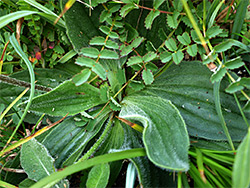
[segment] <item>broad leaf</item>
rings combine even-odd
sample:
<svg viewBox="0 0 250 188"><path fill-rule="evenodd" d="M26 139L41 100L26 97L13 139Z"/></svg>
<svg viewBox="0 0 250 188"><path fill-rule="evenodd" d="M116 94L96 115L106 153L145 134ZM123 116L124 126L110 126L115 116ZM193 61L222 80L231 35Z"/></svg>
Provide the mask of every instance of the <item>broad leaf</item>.
<svg viewBox="0 0 250 188"><path fill-rule="evenodd" d="M101 164L93 167L90 172L88 176L87 182L86 184L87 188L102 188L107 186L109 178L110 170L110 168L108 164L106 162L105 164Z"/></svg>
<svg viewBox="0 0 250 188"><path fill-rule="evenodd" d="M79 52L82 47L87 46L88 46L90 39L94 37L95 36L100 36L100 33L98 29L99 25L99 22L95 20L99 20L99 17L101 10L99 7L95 7L95 9L91 11L91 16L89 16L89 8L86 8L85 5L79 2L76 2L64 15L66 27L67 34L76 51ZM64 6L68 0L62 0L62 5Z"/></svg>
<svg viewBox="0 0 250 188"><path fill-rule="evenodd" d="M250 129L248 129L248 133L241 144L240 145L237 150L237 153L235 158L235 162L233 168L233 178L232 176L233 186L231 187L235 188L242 187L246 187L246 188L250 186L250 145Z"/></svg>
<svg viewBox="0 0 250 188"><path fill-rule="evenodd" d="M50 155L45 147L36 140L34 139L33 139L28 142L24 144L23 145L21 151L21 164L23 168L28 175L29 178L33 180L37 181L55 172L55 169L53 164L54 160Z"/></svg>
<svg viewBox="0 0 250 188"><path fill-rule="evenodd" d="M144 95L157 96L169 100L179 109L182 116L186 123L190 135L194 137L203 138L210 140L225 141L227 139L223 132L215 107L213 95L213 86L210 81L211 73L208 68L203 65L199 62L182 62L179 66L173 65L164 73L160 76L156 78L153 84L140 91L137 95ZM223 80L221 84L220 94L221 98L222 111L228 128L233 141L241 141L245 136L247 129L236 104L233 96L227 94L224 90L228 85L228 81ZM250 114L246 113L247 120L250 120Z"/></svg>
<svg viewBox="0 0 250 188"><path fill-rule="evenodd" d="M54 116L63 116L69 113L69 115L74 115L97 105L102 104L102 102L100 99L99 89L98 89L94 87L89 84L85 83L80 86L77 87L73 82L69 81L65 81L65 82L55 89L47 93L34 98L31 106L28 110L36 112L45 113Z"/></svg>
<svg viewBox="0 0 250 188"><path fill-rule="evenodd" d="M171 170L184 171L188 170L189 167L188 162L188 154L189 140L188 135L185 124L179 112L171 102L160 97L151 96L136 94L124 98L122 103L123 105L119 116L125 119L132 121L137 121L141 122L144 126L143 137L143 141L146 147L147 155L152 162L158 166Z"/></svg>

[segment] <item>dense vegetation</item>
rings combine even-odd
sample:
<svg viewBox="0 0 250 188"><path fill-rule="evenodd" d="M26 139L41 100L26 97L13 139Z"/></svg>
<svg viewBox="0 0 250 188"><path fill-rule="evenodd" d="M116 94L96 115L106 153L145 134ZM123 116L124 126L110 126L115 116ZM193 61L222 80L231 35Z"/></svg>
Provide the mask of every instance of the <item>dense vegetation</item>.
<svg viewBox="0 0 250 188"><path fill-rule="evenodd" d="M135 187L250 187L250 182L250 70L250 13L248 0L227 1L155 0L150 1L130 0L81 0L48 0L44 1L26 0L1 0L0 5L0 113L0 148L0 164L1 172L0 186L7 187L90 187L107 187L118 186ZM125 182L119 182L125 168L126 174Z"/></svg>

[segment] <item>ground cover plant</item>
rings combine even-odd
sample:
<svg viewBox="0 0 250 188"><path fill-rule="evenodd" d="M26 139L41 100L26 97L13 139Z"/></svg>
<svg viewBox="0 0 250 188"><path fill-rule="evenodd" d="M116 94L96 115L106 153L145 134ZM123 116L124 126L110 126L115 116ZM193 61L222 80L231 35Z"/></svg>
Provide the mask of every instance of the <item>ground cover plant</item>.
<svg viewBox="0 0 250 188"><path fill-rule="evenodd" d="M70 187L74 186L85 187L111 187L116 185L122 187L250 187L250 130L249 126L250 116L250 73L249 69L250 57L250 25L249 0L229 1L212 1L158 0L150 1L128 0L95 0L85 1L65 0L55 1L51 0L43 1L28 0L16 1L3 0L0 5L5 8L1 10L0 25L1 29L0 90L1 149L0 154L1 175L0 186L7 187ZM128 164L126 171L126 182L119 182L120 174L124 169L124 159ZM77 171L79 179L77 186L75 183Z"/></svg>

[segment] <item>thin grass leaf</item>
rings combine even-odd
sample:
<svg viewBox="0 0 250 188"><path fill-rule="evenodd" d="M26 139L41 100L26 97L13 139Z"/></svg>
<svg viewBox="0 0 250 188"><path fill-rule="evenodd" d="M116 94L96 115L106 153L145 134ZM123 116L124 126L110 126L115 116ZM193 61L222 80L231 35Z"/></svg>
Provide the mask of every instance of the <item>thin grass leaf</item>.
<svg viewBox="0 0 250 188"><path fill-rule="evenodd" d="M208 28L212 27L215 21L216 16L218 13L218 12L223 4L224 4L225 0L222 0L215 9L212 14L210 18L209 17Z"/></svg>
<svg viewBox="0 0 250 188"><path fill-rule="evenodd" d="M235 150L230 134L226 125L226 123L224 119L224 117L222 113L220 99L220 91L219 93L221 78L220 80L214 83L214 97L216 110L221 123L222 127L230 145L233 151L234 150Z"/></svg>

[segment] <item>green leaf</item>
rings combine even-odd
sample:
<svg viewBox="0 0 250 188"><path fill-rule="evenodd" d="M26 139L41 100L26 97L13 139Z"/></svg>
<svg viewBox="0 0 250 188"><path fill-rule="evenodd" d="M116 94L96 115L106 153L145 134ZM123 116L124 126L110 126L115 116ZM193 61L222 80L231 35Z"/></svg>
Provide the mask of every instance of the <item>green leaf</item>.
<svg viewBox="0 0 250 188"><path fill-rule="evenodd" d="M244 65L244 63L241 58L240 55L239 57L229 60L226 62L225 63L226 68L230 69L234 69L239 68Z"/></svg>
<svg viewBox="0 0 250 188"><path fill-rule="evenodd" d="M206 36L210 39L215 37L224 31L223 30L222 28L221 30L219 26L218 26L213 26L209 28L208 29L206 32Z"/></svg>
<svg viewBox="0 0 250 188"><path fill-rule="evenodd" d="M109 50L105 49L101 51L100 54L100 58L105 59L118 59L119 57L120 56L116 53L117 52L113 50Z"/></svg>
<svg viewBox="0 0 250 188"><path fill-rule="evenodd" d="M185 124L179 112L175 106L171 102L160 97L153 96L149 96L137 94L137 95L126 96L122 102L123 105L119 117L126 119L130 121L137 121L141 122L144 126L143 136L143 140L146 149L147 155L152 162L156 165L166 169L180 171L180 170L185 171L189 169L188 160L188 154L189 140L188 135Z"/></svg>
<svg viewBox="0 0 250 188"><path fill-rule="evenodd" d="M89 43L91 45L104 45L105 43L105 38L100 36L99 36L92 38Z"/></svg>
<svg viewBox="0 0 250 188"><path fill-rule="evenodd" d="M121 18L122 17L126 17L127 14L134 9L138 9L139 7L134 5L132 2L131 4L127 4L122 7L120 11Z"/></svg>
<svg viewBox="0 0 250 188"><path fill-rule="evenodd" d="M250 100L248 100L243 109L245 112L250 113Z"/></svg>
<svg viewBox="0 0 250 188"><path fill-rule="evenodd" d="M204 138L205 141L208 140L226 141L227 139L223 132L215 107L213 92L213 85L209 79L210 79L212 72L200 62L196 61L194 62L183 62L178 65L173 64L162 74L155 79L153 84L140 91L132 94L139 97L142 95L160 97L171 101L179 110L187 126L190 137ZM226 79L221 82L220 96L222 112L230 134L233 141L241 141L246 134L247 128L236 103L233 96L224 91L229 84ZM249 114L246 119L250 120Z"/></svg>
<svg viewBox="0 0 250 188"><path fill-rule="evenodd" d="M188 46L187 51L189 55L193 57L197 55L198 47L197 49L197 44L192 44L194 45Z"/></svg>
<svg viewBox="0 0 250 188"><path fill-rule="evenodd" d="M244 89L244 86L240 85L240 83L239 82L235 82L233 83L232 83L227 87L225 91L232 94L233 93L234 93L243 89Z"/></svg>
<svg viewBox="0 0 250 188"><path fill-rule="evenodd" d="M30 179L37 181L55 172L55 169L53 164L54 160L50 155L45 147L35 139L31 139L30 141L24 144L23 145L21 151L21 163L22 167L25 171Z"/></svg>
<svg viewBox="0 0 250 188"><path fill-rule="evenodd" d="M136 38L132 41L131 46L133 48L137 48L144 40L144 38L142 37L138 37Z"/></svg>
<svg viewBox="0 0 250 188"><path fill-rule="evenodd" d="M183 60L184 56L183 52L179 50L178 51L172 54L173 60L176 64L178 64Z"/></svg>
<svg viewBox="0 0 250 188"><path fill-rule="evenodd" d="M130 45L128 46L126 46L121 49L121 53L120 54L121 56L125 56L132 52L133 51L133 47Z"/></svg>
<svg viewBox="0 0 250 188"><path fill-rule="evenodd" d="M112 16L112 13L107 10L103 10L100 15L100 21L101 23L105 21L106 21L106 19Z"/></svg>
<svg viewBox="0 0 250 188"><path fill-rule="evenodd" d="M102 188L107 186L110 172L110 168L108 164L109 163L105 163L93 167L89 173L86 185L87 187L88 188Z"/></svg>
<svg viewBox="0 0 250 188"><path fill-rule="evenodd" d="M249 187L250 185L250 159L249 161L250 155L250 129L248 129L248 133L238 148L237 151L233 168L232 185L233 188L244 187Z"/></svg>
<svg viewBox="0 0 250 188"><path fill-rule="evenodd" d="M95 63L92 68L92 71L96 73L102 80L105 80L106 78L106 74L107 72L106 71L101 64L97 63Z"/></svg>
<svg viewBox="0 0 250 188"><path fill-rule="evenodd" d="M225 75L227 71L225 67L221 67L221 65L220 65L215 72L211 77L210 79L212 83L217 82L222 79Z"/></svg>
<svg viewBox="0 0 250 188"><path fill-rule="evenodd" d="M165 0L154 0L153 4L153 8L156 9L157 9L161 6L162 2L163 4Z"/></svg>
<svg viewBox="0 0 250 188"><path fill-rule="evenodd" d="M119 47L119 46L116 42L109 40L108 39L105 45L105 47L113 49L118 49Z"/></svg>
<svg viewBox="0 0 250 188"><path fill-rule="evenodd" d="M183 8L183 4L181 0L174 0L173 3L175 10L178 10L176 11L181 12Z"/></svg>
<svg viewBox="0 0 250 188"><path fill-rule="evenodd" d="M85 56L93 58L97 58L99 54L99 50L97 48L89 47L85 47L87 48L82 48L81 50L81 54Z"/></svg>
<svg viewBox="0 0 250 188"><path fill-rule="evenodd" d="M145 63L148 62L152 61L155 57L156 59L157 54L151 51L149 52L145 55L142 57L144 58L142 58Z"/></svg>
<svg viewBox="0 0 250 188"><path fill-rule="evenodd" d="M109 34L109 37L114 39L118 39L119 37L119 35L115 32L111 31Z"/></svg>
<svg viewBox="0 0 250 188"><path fill-rule="evenodd" d="M178 34L177 38L183 45L188 45L192 42L191 41L189 34L186 32L184 32L181 36L179 35Z"/></svg>
<svg viewBox="0 0 250 188"><path fill-rule="evenodd" d="M102 7L95 7L95 9L91 11L91 16L89 16L89 9L84 6L83 4L75 3L74 4L64 15L64 18L66 26L66 29L67 35L73 45L74 49L78 52L80 51L82 47L87 47L91 39L96 36L100 36L101 34L99 30L98 29L100 22L96 20L99 20L100 12L103 10ZM69 1L67 0L62 0L62 6L66 6L64 5Z"/></svg>
<svg viewBox="0 0 250 188"><path fill-rule="evenodd" d="M128 59L127 66L129 66L141 63L143 62L143 59L139 56L133 56Z"/></svg>
<svg viewBox="0 0 250 188"><path fill-rule="evenodd" d="M106 26L101 26L99 27L100 31L102 31L105 35L109 35L110 31L110 28Z"/></svg>
<svg viewBox="0 0 250 188"><path fill-rule="evenodd" d="M237 7L236 14L234 20L232 31L232 35L231 38L235 39L237 40L239 36L234 33L241 33L241 31L244 21L249 3L250 2L246 1L242 0L244 1L239 1L239 6Z"/></svg>
<svg viewBox="0 0 250 188"><path fill-rule="evenodd" d="M148 69L146 70L144 69L142 73L142 77L144 81L144 82L146 85L150 85L154 80L154 77L152 71Z"/></svg>
<svg viewBox="0 0 250 188"><path fill-rule="evenodd" d="M173 15L168 14L167 17L167 23L170 28L176 29L178 26L178 18L180 14L180 13L176 11L174 11Z"/></svg>
<svg viewBox="0 0 250 188"><path fill-rule="evenodd" d="M145 86L141 81L138 81L132 80L129 84L128 86L132 88L133 90L138 91L142 90Z"/></svg>
<svg viewBox="0 0 250 188"><path fill-rule="evenodd" d="M75 60L77 61L75 62L77 65L84 66L91 68L92 68L95 63L96 65L96 63L93 59L85 57L79 57Z"/></svg>
<svg viewBox="0 0 250 188"><path fill-rule="evenodd" d="M227 40L226 40L219 44L214 47L214 50L217 52L223 52L229 49L234 45L232 41L234 40L229 39Z"/></svg>
<svg viewBox="0 0 250 188"><path fill-rule="evenodd" d="M90 69L83 69L83 70L72 78L72 81L76 84L74 85L78 86L86 82L90 76L91 74L91 73Z"/></svg>
<svg viewBox="0 0 250 188"><path fill-rule="evenodd" d="M160 15L160 11L158 10L154 10L150 11L150 12L147 16L145 20L145 26L147 29L151 29L154 19Z"/></svg>
<svg viewBox="0 0 250 188"><path fill-rule="evenodd" d="M70 81L66 81L60 85L55 89L47 93L34 98L31 106L28 110L41 113L46 113L53 116L65 116L68 112L69 114L70 115L74 115L88 109L103 103L100 99L99 91L100 90L94 87L89 84L85 83L77 87L76 87L74 83ZM21 107L24 105L22 103Z"/></svg>
<svg viewBox="0 0 250 188"><path fill-rule="evenodd" d="M173 38L171 38L165 41L165 46L171 51L176 51L177 49L176 43L175 42Z"/></svg>
<svg viewBox="0 0 250 188"><path fill-rule="evenodd" d="M164 52L160 54L160 58L162 63L166 63L170 61L172 58L172 53L171 53L167 51Z"/></svg>

